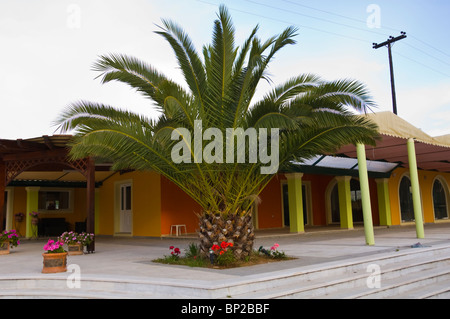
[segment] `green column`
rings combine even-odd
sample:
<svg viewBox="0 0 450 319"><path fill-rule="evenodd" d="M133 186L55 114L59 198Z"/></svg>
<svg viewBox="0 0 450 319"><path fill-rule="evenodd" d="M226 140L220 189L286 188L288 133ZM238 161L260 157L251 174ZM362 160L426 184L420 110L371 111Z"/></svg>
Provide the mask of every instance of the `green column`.
<svg viewBox="0 0 450 319"><path fill-rule="evenodd" d="M415 139L409 138L407 142L408 158L409 166L410 170L411 188L412 195L415 220L416 228L416 232L417 238L424 238L424 229L422 213L419 182L418 179L418 174L416 158L414 140Z"/></svg>
<svg viewBox="0 0 450 319"><path fill-rule="evenodd" d="M380 225L385 226L390 226L392 225L390 205L389 192L388 181L390 180L386 178L382 178L380 179L376 179L377 187L378 202L380 222Z"/></svg>
<svg viewBox="0 0 450 319"><path fill-rule="evenodd" d="M339 208L340 214L340 220L341 228L348 229L353 229L353 219L352 215L351 196L350 184L351 176L337 176L336 179L338 183Z"/></svg>
<svg viewBox="0 0 450 319"><path fill-rule="evenodd" d="M27 194L26 213L26 238L31 238L35 236L37 236L37 225L32 225L31 221L32 217L30 215L31 212L37 212L38 210L38 203L39 187L26 187Z"/></svg>
<svg viewBox="0 0 450 319"><path fill-rule="evenodd" d="M360 183L361 196L363 215L364 226L366 242L367 245L375 245L374 234L372 216L371 206L369 185L367 167L365 148L364 144L358 143L356 147L357 149L358 167Z"/></svg>
<svg viewBox="0 0 450 319"><path fill-rule="evenodd" d="M288 197L289 207L290 229L290 233L304 233L303 205L302 190L302 179L303 173L290 173L286 175L288 183Z"/></svg>

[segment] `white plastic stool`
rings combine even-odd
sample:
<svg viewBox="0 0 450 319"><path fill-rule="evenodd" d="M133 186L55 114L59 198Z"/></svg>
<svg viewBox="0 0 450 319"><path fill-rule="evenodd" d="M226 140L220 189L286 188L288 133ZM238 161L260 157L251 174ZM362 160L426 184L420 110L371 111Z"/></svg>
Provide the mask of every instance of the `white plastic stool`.
<svg viewBox="0 0 450 319"><path fill-rule="evenodd" d="M186 225L185 224L181 224L179 225L171 225L170 231L170 235L172 235L173 228L175 227L176 232L176 236L178 236L180 232L181 235L181 231L183 227L186 235L187 232L186 227Z"/></svg>

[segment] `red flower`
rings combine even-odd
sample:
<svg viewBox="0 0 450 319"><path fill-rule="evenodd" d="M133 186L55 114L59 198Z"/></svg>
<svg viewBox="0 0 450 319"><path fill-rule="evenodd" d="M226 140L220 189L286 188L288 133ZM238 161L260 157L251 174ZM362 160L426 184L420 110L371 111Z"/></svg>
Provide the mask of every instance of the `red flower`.
<svg viewBox="0 0 450 319"><path fill-rule="evenodd" d="M217 245L213 245L212 248L212 250L218 250L221 248Z"/></svg>
<svg viewBox="0 0 450 319"><path fill-rule="evenodd" d="M169 249L174 249L174 246L170 246Z"/></svg>
<svg viewBox="0 0 450 319"><path fill-rule="evenodd" d="M228 245L227 244L224 240L221 244L221 246L223 249L227 248Z"/></svg>

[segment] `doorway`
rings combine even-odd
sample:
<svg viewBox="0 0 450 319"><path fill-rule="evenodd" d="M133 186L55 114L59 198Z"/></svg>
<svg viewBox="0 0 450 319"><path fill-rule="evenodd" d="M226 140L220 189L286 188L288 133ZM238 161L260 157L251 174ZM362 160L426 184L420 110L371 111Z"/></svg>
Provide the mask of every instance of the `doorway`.
<svg viewBox="0 0 450 319"><path fill-rule="evenodd" d="M283 208L284 226L287 226L286 227L290 226L289 206L288 191L288 184L283 182L282 187ZM308 206L307 204L308 200L307 196L308 194L307 189L305 184L302 184L302 197L303 215L304 225L308 225Z"/></svg>
<svg viewBox="0 0 450 319"><path fill-rule="evenodd" d="M399 188L399 196L400 204L401 218L402 222L407 222L415 220L414 213L413 202L411 188L411 182L409 176L403 176L400 183Z"/></svg>
<svg viewBox="0 0 450 319"><path fill-rule="evenodd" d="M119 220L120 218L119 227L119 233L131 233L132 229L132 187L131 183L130 183L120 185L120 205Z"/></svg>
<svg viewBox="0 0 450 319"><path fill-rule="evenodd" d="M447 196L447 192L448 192L445 188L446 184L442 182L437 178L436 178L433 184L432 193L433 200L433 204L435 219L439 220L440 219L447 219L448 217Z"/></svg>

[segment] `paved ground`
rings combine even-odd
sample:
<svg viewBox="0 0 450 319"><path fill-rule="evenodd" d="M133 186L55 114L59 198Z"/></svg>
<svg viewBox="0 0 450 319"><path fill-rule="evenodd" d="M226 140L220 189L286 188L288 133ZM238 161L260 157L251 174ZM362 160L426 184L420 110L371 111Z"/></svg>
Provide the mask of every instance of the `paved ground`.
<svg viewBox="0 0 450 319"><path fill-rule="evenodd" d="M258 232L255 247L263 246L268 249L275 243L279 244L279 250L298 259L288 261L230 269L214 269L194 268L153 263L152 260L170 254L169 245L179 247L182 252L191 242L195 242L195 238L124 238L98 237L96 243L96 253L68 257L68 264L76 264L80 266L81 275L137 279L141 278L161 280L183 280L187 282L208 282L224 280L257 274L264 275L272 272L306 266L313 266L323 263L349 259L401 249L417 249L410 246L418 243L427 246L450 243L450 223L425 224L425 239L416 239L415 226L380 227L375 229L375 246L366 246L363 229L347 230L335 230L323 227L322 231L312 230L303 234L289 234L284 230ZM0 277L45 276L50 276L54 274L41 274L43 246L47 240L23 240L21 245L11 250L11 254L7 256L0 256Z"/></svg>

